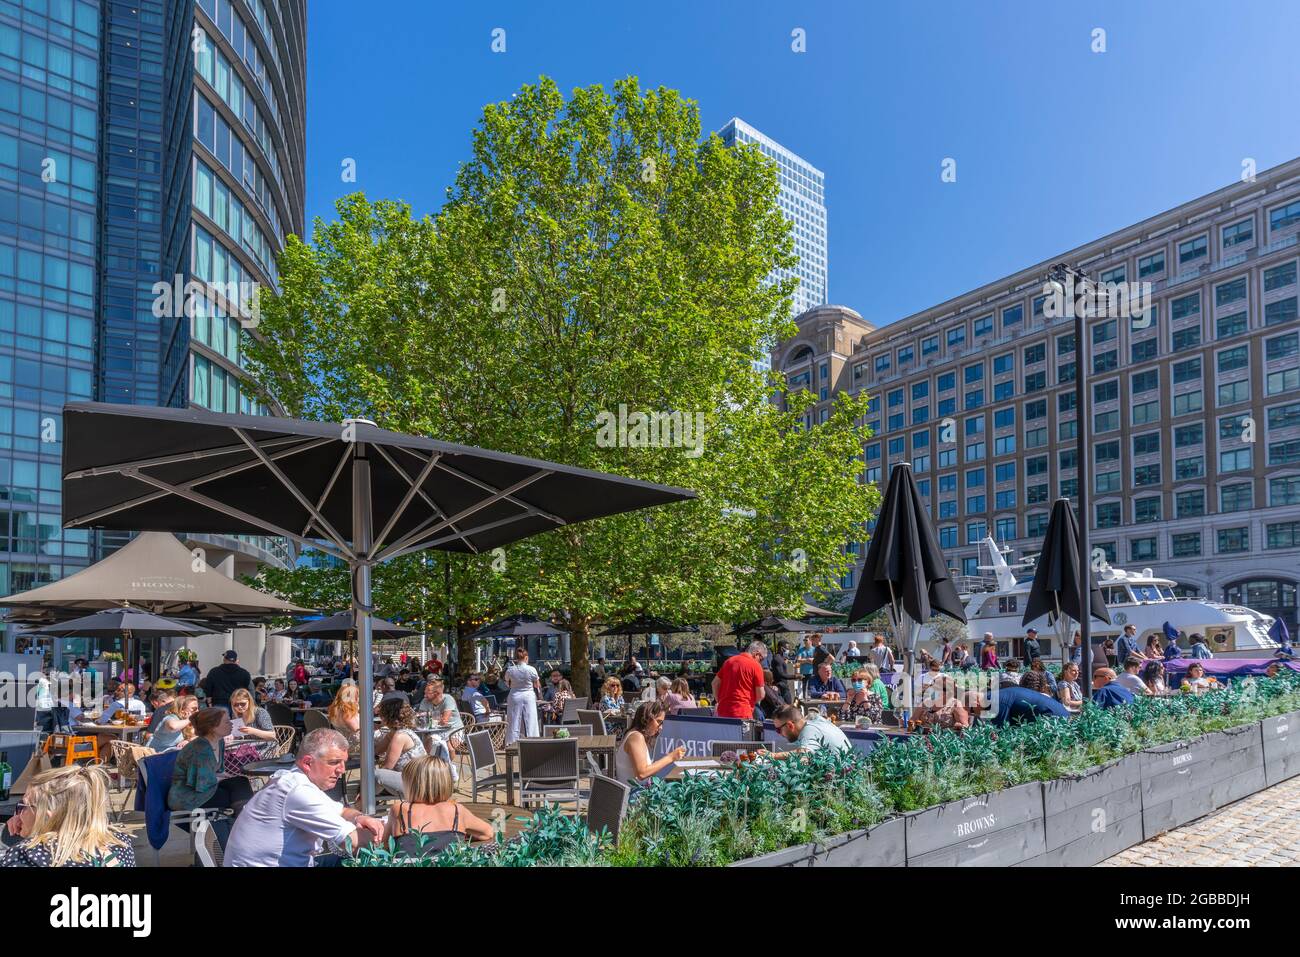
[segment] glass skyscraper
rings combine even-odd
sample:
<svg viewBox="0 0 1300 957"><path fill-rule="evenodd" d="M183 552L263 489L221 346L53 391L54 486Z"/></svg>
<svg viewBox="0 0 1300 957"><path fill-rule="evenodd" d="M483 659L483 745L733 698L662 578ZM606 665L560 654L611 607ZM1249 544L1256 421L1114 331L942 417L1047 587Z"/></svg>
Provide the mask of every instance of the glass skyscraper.
<svg viewBox="0 0 1300 957"><path fill-rule="evenodd" d="M771 278L775 280L795 276L800 282L794 294L793 315L799 315L814 307L828 302L827 245L827 222L824 191L824 174L805 160L738 118L732 118L718 133L728 147L740 144L753 145L776 164L780 188L778 203L792 225L795 249L800 261L790 270L775 270Z"/></svg>
<svg viewBox="0 0 1300 957"><path fill-rule="evenodd" d="M302 233L304 216L305 0L0 0L0 498L0 590L11 593L72 574L122 542L119 536L61 529L61 407L75 400L204 407L220 411L263 412L241 384L241 344L257 325L248 300L277 281L274 259L288 233ZM276 539L212 539L212 546L244 560L289 561L286 547ZM163 286L182 291L191 280L203 284L201 296L159 296Z"/></svg>

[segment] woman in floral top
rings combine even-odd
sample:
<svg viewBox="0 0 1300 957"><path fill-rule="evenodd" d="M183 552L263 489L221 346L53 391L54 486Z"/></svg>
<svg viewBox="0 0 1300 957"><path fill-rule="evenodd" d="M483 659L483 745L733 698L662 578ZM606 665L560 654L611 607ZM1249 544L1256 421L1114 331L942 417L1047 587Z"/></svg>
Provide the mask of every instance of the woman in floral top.
<svg viewBox="0 0 1300 957"><path fill-rule="evenodd" d="M864 667L855 671L852 676L847 705L841 710L841 720L852 721L859 717L867 717L871 725L878 725L883 718L884 702L873 686L879 680L877 671L874 682L871 672Z"/></svg>
<svg viewBox="0 0 1300 957"><path fill-rule="evenodd" d="M540 707L545 717L549 719L558 720L562 717L564 709L564 702L575 697L570 681L562 678L551 701L542 703Z"/></svg>
<svg viewBox="0 0 1300 957"><path fill-rule="evenodd" d="M0 867L134 867L136 863L132 844L128 836L111 828L109 822L108 776L101 767L74 764L41 773L34 778L15 814L7 823L9 833L22 839L6 852L0 851Z"/></svg>

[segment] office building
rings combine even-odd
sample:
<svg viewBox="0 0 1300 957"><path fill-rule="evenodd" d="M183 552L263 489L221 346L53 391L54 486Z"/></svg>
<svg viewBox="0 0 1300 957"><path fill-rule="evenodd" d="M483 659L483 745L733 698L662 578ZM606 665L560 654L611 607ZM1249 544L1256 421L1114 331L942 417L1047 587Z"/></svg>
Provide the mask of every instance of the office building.
<svg viewBox="0 0 1300 957"><path fill-rule="evenodd" d="M790 269L777 269L770 278L776 280L794 277L799 281L793 297L793 315L798 315L828 301L827 247L827 224L823 173L805 160L738 118L732 118L718 134L727 146L752 145L773 161L777 168L780 190L777 203L791 223L795 249L800 261Z"/></svg>
<svg viewBox="0 0 1300 957"><path fill-rule="evenodd" d="M304 230L305 0L0 0L0 486L5 498L0 556L0 589L10 594L71 574L123 543L120 535L61 529L61 407L76 400L205 407L219 411L265 412L241 384L241 344L257 325L248 300L277 281L274 262L287 234ZM249 571L261 560L288 566L293 559L285 542L270 537L194 537L212 564L233 557L235 572ZM190 297L160 294L160 286L182 291L191 280L203 284L204 294Z"/></svg>
<svg viewBox="0 0 1300 957"><path fill-rule="evenodd" d="M1028 268L920 313L877 328L843 307L825 306L798 317L800 333L774 350L773 361L791 383L819 393L808 424L823 420L836 391L870 395L863 478L883 485L890 465L910 461L952 570L977 575L979 541L989 534L1019 558L1039 551L1054 498L1076 495L1079 480L1089 481L1091 542L1117 567L1146 568L1178 582L1178 593L1241 604L1286 620L1295 632L1300 578L1300 320L1297 315L1300 214L1300 160L1295 160ZM1075 375L1079 374L1072 317L1052 316L1045 280L1052 263L1066 262L1098 280L1150 298L1142 312L1118 316L1114 309L1088 320L1084 355L1091 448L1082 469L1076 459ZM842 584L855 588L861 564Z"/></svg>

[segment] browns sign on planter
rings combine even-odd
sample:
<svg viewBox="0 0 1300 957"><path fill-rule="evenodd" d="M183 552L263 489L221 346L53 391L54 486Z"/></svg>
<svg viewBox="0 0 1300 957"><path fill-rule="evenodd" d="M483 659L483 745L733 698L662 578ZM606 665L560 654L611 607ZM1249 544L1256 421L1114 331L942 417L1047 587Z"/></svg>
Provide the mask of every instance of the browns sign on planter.
<svg viewBox="0 0 1300 957"><path fill-rule="evenodd" d="M907 866L1009 866L1045 853L1042 784L1033 782L1001 791L952 802L905 815Z"/></svg>
<svg viewBox="0 0 1300 957"><path fill-rule="evenodd" d="M1300 710L1262 721L1261 726L1266 786L1271 786L1300 773Z"/></svg>

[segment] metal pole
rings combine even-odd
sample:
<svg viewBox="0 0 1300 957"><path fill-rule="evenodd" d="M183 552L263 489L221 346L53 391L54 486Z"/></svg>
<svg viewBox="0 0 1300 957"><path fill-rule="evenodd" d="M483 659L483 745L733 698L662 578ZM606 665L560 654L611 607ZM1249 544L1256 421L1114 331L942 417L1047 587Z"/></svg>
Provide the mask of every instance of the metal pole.
<svg viewBox="0 0 1300 957"><path fill-rule="evenodd" d="M358 441L355 446L353 462L353 499L352 503L353 535L353 591L352 600L355 629L359 640L360 701L362 713L360 741L361 778L361 802L363 814L374 815L376 808L375 764L375 743L371 716L373 709L371 568L367 556L372 544L371 472L365 444Z"/></svg>
<svg viewBox="0 0 1300 957"><path fill-rule="evenodd" d="M1079 588L1082 605L1078 624L1081 637L1081 690L1084 699L1090 699L1092 679L1090 634L1091 630L1090 598L1091 573L1090 524L1090 508L1087 482L1090 427L1085 379L1087 358L1086 325L1083 307L1076 297L1074 322L1076 342L1076 377L1075 384L1076 406L1076 446L1077 452L1076 473L1077 495L1079 507Z"/></svg>

